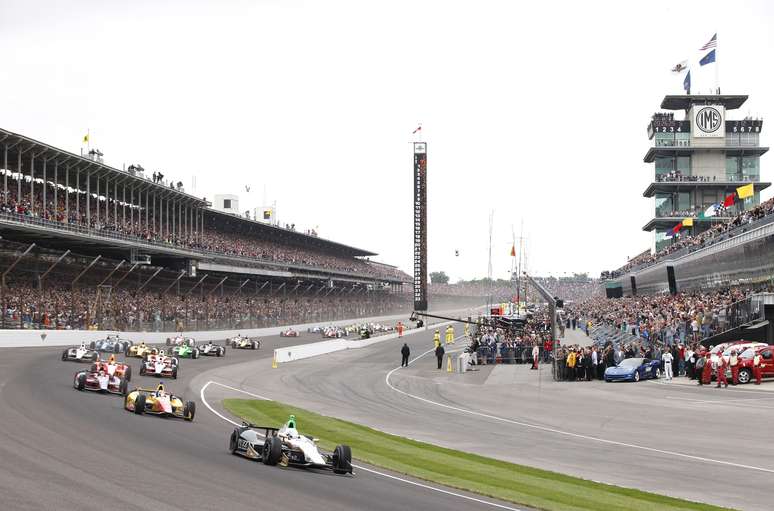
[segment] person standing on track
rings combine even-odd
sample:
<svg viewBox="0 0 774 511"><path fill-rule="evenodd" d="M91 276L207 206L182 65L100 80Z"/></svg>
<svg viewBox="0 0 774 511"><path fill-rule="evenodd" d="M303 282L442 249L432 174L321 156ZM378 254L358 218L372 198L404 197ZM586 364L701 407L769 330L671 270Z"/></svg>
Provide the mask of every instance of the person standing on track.
<svg viewBox="0 0 774 511"><path fill-rule="evenodd" d="M409 358L410 354L410 349L407 344L408 343L404 343L403 347L401 348L401 352L402 358L401 367L407 367L408 365Z"/></svg>
<svg viewBox="0 0 774 511"><path fill-rule="evenodd" d="M673 362L674 358L671 352L666 349L662 355L662 363L666 380L671 381L673 377Z"/></svg>
<svg viewBox="0 0 774 511"><path fill-rule="evenodd" d="M440 332L438 329L436 329L433 337L434 347L436 348L441 345L441 341Z"/></svg>
<svg viewBox="0 0 774 511"><path fill-rule="evenodd" d="M435 354L437 358L437 367L439 370L442 369L442 365L445 352L443 345L440 344L440 339L439 342L435 350Z"/></svg>
<svg viewBox="0 0 774 511"><path fill-rule="evenodd" d="M699 374L698 372L699 385L711 385L712 369L712 365L709 352L702 357L697 360L697 371L701 370Z"/></svg>
<svg viewBox="0 0 774 511"><path fill-rule="evenodd" d="M452 325L450 325L446 328L445 335L445 341L447 345L449 344L453 344L454 342L454 329Z"/></svg>
<svg viewBox="0 0 774 511"><path fill-rule="evenodd" d="M400 320L397 325L397 329L399 337L400 338L403 336L404 326Z"/></svg>
<svg viewBox="0 0 774 511"><path fill-rule="evenodd" d="M728 363L723 356L722 351L718 355L716 366L716 376L717 384L716 388L721 388L721 384L726 388L728 387L728 383L726 375L726 368Z"/></svg>
<svg viewBox="0 0 774 511"><path fill-rule="evenodd" d="M532 349L532 365L531 370L537 370L538 368L538 360L540 352L540 349L536 341Z"/></svg>
<svg viewBox="0 0 774 511"><path fill-rule="evenodd" d="M739 368L739 363L738 356L736 350L732 350L730 356L728 365L729 364L732 376L732 385L736 386L738 382Z"/></svg>
<svg viewBox="0 0 774 511"><path fill-rule="evenodd" d="M756 352L753 358L753 375L755 379L755 385L760 385L762 377L762 370L761 366L762 362L762 358L760 352Z"/></svg>

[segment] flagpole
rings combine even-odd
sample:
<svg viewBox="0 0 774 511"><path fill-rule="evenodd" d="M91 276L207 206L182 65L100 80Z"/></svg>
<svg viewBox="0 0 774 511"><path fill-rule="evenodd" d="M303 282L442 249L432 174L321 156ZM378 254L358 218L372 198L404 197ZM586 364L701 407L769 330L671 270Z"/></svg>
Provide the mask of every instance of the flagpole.
<svg viewBox="0 0 774 511"><path fill-rule="evenodd" d="M716 45L714 49L715 51L715 78L716 90L716 94L720 95L719 78L719 68L718 51L717 34L716 36Z"/></svg>

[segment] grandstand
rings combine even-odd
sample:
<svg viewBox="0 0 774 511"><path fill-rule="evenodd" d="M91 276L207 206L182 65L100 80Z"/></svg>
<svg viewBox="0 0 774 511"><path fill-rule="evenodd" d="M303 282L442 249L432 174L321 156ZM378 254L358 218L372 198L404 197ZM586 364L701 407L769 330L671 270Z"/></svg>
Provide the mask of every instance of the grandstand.
<svg viewBox="0 0 774 511"><path fill-rule="evenodd" d="M124 171L104 164L100 153L92 150L86 158L15 133L0 129L2 176L2 201L0 205L0 258L3 264L3 326L70 328L120 327L137 330L156 330L246 327L287 322L328 320L402 310L406 301L402 289L411 278L395 267L369 261L375 253L311 235L218 211L205 199L186 193L181 185L146 176L143 167L133 165Z"/></svg>

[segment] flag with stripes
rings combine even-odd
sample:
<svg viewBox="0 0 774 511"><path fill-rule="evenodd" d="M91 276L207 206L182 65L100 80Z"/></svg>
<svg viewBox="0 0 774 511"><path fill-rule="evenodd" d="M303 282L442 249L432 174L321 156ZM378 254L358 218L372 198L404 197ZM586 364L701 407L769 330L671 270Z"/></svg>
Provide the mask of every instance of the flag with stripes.
<svg viewBox="0 0 774 511"><path fill-rule="evenodd" d="M700 48L700 51L704 51L709 49L712 48L716 48L717 46L717 34L714 34L710 40L704 45Z"/></svg>

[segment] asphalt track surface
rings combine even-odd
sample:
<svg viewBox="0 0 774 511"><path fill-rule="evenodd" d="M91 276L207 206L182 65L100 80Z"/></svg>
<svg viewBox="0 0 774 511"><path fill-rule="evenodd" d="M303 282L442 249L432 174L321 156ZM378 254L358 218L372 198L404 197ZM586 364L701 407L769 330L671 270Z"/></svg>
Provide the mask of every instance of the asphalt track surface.
<svg viewBox="0 0 774 511"><path fill-rule="evenodd" d="M339 476L328 472L266 466L228 454L225 446L233 426L206 408L200 398L201 387L215 374L232 382L230 366L270 372L272 350L276 347L321 340L319 335L304 334L299 338L266 337L260 351L227 349L226 358L203 357L198 360L182 359L179 380L164 380L170 390L197 403L195 422L136 415L124 410L122 397L77 391L71 386L74 373L87 365L60 361L61 348L8 348L0 350L0 509L7 510L181 510L245 510L264 509L397 510L497 509L483 499L471 500L459 492L446 493L441 487L412 484L383 471L370 472L368 466L356 471L356 476ZM221 397L246 397L242 394L213 384L206 399L219 409ZM156 386L158 379L138 375L139 359L130 359L134 370L130 386Z"/></svg>
<svg viewBox="0 0 774 511"><path fill-rule="evenodd" d="M432 352L417 359L407 368L399 369L401 341L393 340L367 347L284 364L274 371L259 363L234 366L226 373L215 370L202 375L202 380L212 381L419 440L603 482L746 510L772 510L770 490L774 475L774 446L770 440L774 414L774 382L719 389L660 380L636 383L552 382L549 366L538 372L521 365L512 370L512 380L507 385L487 384L492 367L459 375L437 370ZM431 331L406 338L414 359L432 348Z"/></svg>

